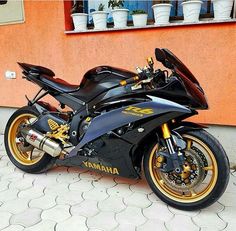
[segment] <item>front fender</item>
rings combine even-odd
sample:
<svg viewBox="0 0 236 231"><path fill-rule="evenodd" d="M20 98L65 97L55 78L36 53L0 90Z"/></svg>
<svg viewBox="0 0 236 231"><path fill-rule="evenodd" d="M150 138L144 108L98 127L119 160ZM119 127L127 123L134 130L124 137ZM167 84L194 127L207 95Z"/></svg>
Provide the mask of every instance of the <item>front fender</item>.
<svg viewBox="0 0 236 231"><path fill-rule="evenodd" d="M191 110L179 104L175 103L171 101L156 97L148 96L150 99L150 101L134 104L107 112L98 116L93 119L87 131L82 139L76 147L71 151L70 155L72 156L77 155L77 152L87 143L113 130L133 122L144 120L149 118L151 120L159 116L172 112L176 112L176 115L180 116L186 114L192 114Z"/></svg>
<svg viewBox="0 0 236 231"><path fill-rule="evenodd" d="M202 129L207 128L208 128L208 127L204 125L191 122L183 121L182 122L178 124L178 126L179 127L172 129L176 132L180 134L182 134L189 131Z"/></svg>

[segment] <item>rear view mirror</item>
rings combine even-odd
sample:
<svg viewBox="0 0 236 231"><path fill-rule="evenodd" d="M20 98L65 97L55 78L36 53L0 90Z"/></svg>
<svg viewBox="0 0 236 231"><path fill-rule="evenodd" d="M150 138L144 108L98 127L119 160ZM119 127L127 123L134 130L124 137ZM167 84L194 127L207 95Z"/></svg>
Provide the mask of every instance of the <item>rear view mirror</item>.
<svg viewBox="0 0 236 231"><path fill-rule="evenodd" d="M166 59L166 55L165 54L161 49L157 48L156 47L155 52L156 60L162 63L164 63Z"/></svg>

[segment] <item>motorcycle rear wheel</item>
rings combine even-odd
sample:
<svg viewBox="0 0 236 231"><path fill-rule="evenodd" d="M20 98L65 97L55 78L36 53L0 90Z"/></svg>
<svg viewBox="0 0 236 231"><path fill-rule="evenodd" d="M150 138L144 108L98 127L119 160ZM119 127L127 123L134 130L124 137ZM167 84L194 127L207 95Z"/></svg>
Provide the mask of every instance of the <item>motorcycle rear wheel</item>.
<svg viewBox="0 0 236 231"><path fill-rule="evenodd" d="M56 159L44 152L35 148L31 145L27 144L20 132L21 126L27 123L28 124L33 122L40 114L32 107L27 106L17 110L10 118L6 126L4 137L6 151L9 158L14 165L20 169L28 173L40 173L46 171L54 165Z"/></svg>
<svg viewBox="0 0 236 231"><path fill-rule="evenodd" d="M155 194L166 203L175 208L183 210L198 210L209 206L218 200L225 190L228 183L230 170L228 158L221 144L211 135L204 130L194 130L196 131L191 131L181 134L187 143L187 147L184 151L185 163L181 174L171 173L165 173L161 171L158 157L158 151L161 147L156 144L153 144L148 153L144 157L144 171L147 181Z"/></svg>

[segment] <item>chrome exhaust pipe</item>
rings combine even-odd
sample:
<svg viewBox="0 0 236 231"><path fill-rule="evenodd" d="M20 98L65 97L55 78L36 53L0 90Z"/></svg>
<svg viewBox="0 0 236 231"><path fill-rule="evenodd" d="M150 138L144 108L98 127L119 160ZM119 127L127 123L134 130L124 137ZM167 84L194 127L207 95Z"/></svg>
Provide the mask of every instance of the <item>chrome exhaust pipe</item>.
<svg viewBox="0 0 236 231"><path fill-rule="evenodd" d="M21 130L22 137L23 136L27 142L38 149L43 151L52 156L52 157L56 157L62 154L66 154L65 153L60 146L59 143L57 143L51 139L47 137L43 134L38 131L35 131L34 129L27 127L26 127Z"/></svg>

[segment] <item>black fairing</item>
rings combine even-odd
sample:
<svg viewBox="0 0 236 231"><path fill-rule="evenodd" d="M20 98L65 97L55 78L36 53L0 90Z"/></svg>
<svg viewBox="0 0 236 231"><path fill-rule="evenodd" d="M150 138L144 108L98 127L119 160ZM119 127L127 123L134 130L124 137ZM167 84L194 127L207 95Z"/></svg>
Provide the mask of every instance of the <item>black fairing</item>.
<svg viewBox="0 0 236 231"><path fill-rule="evenodd" d="M135 73L125 70L108 66L99 66L88 71L84 76L81 82L80 86L80 90L70 94L73 96L78 98L83 101L88 102L104 92L119 86L120 81L125 79L130 78L136 75Z"/></svg>

